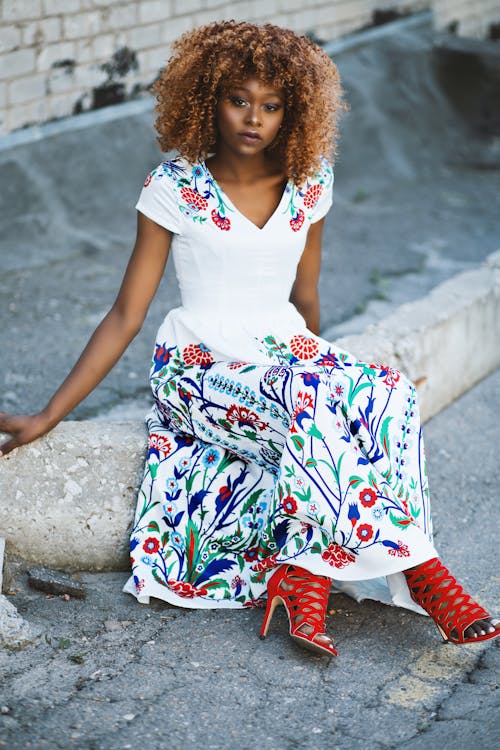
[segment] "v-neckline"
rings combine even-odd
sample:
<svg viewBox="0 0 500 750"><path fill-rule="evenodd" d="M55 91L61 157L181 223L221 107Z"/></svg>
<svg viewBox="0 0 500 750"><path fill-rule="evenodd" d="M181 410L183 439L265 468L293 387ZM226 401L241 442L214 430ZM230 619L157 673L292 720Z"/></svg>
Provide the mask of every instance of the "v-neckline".
<svg viewBox="0 0 500 750"><path fill-rule="evenodd" d="M208 175L215 186L225 197L225 199L233 210L238 214L248 223L258 231L261 232L266 229L279 210L287 193L290 182L290 180L287 180L278 204L263 226L259 227L256 223L247 217L235 204L224 189L216 180L205 161L203 161L203 165Z"/></svg>

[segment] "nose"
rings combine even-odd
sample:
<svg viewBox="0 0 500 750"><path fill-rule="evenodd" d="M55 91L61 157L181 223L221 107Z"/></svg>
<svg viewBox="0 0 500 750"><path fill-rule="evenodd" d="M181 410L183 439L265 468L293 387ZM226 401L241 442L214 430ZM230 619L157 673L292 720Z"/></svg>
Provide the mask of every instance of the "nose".
<svg viewBox="0 0 500 750"><path fill-rule="evenodd" d="M258 105L252 103L247 110L247 117L246 119L249 124L256 125L260 124L260 118Z"/></svg>

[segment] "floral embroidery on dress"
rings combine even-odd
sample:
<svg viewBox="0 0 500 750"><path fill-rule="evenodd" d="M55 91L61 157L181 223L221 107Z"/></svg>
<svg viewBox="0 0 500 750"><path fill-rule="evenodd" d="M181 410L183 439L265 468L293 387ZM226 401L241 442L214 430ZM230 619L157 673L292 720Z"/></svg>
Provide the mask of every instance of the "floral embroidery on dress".
<svg viewBox="0 0 500 750"><path fill-rule="evenodd" d="M153 180L161 180L166 176L172 180L173 191L180 197L178 207L182 214L196 222L203 223L207 221L209 209L212 222L223 231L228 231L231 227L231 222L226 213L231 210L220 191L208 169L204 163L191 165L184 161L180 156L173 160L164 162L147 176L143 187L148 187ZM216 200L216 207L210 210L210 202L211 198Z"/></svg>
<svg viewBox="0 0 500 750"><path fill-rule="evenodd" d="M386 365L363 363L307 330L289 309L287 288L276 285L276 299L284 299L283 310L272 297L275 279L294 277L309 223L325 212L334 175L327 164L301 186L288 182L270 232L257 244L204 163L192 165L181 158L163 164L147 176L145 210L174 228L174 258L181 288L189 286L190 298L161 326L152 358L150 380L155 405L148 418L149 444L130 545L133 574L128 590L145 600L151 596L188 607L249 607L262 605L267 581L278 565L291 563L340 581L359 581L400 571L433 550L425 462L414 386L398 371ZM231 293L221 300L220 272ZM196 281L196 306L188 309ZM266 313L267 298L274 301L268 319ZM179 210L187 218L179 226Z"/></svg>
<svg viewBox="0 0 500 750"><path fill-rule="evenodd" d="M326 160L322 160L322 169L307 179L304 185L298 186L291 182L287 185L286 192L290 194L288 203L284 213L290 213L289 225L293 231L297 232L303 227L305 220L309 221L313 218L314 210L320 198L326 190L330 188L333 182L333 170Z"/></svg>

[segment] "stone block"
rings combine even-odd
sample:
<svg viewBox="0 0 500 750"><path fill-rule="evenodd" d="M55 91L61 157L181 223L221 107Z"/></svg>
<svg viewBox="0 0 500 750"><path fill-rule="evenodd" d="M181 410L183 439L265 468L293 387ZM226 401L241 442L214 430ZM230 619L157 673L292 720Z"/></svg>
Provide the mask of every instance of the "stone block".
<svg viewBox="0 0 500 750"><path fill-rule="evenodd" d="M43 122L48 118L48 102L46 96L43 99L35 100L26 104L20 104L9 108L7 119L7 125L9 132L18 128Z"/></svg>
<svg viewBox="0 0 500 750"><path fill-rule="evenodd" d="M6 21L22 21L27 19L40 17L42 10L41 0L3 0L1 12L2 19Z"/></svg>
<svg viewBox="0 0 500 750"><path fill-rule="evenodd" d="M162 26L158 23L141 26L131 29L128 33L130 45L133 49L144 49L150 47L155 47L159 45L164 41L162 37Z"/></svg>
<svg viewBox="0 0 500 750"><path fill-rule="evenodd" d="M0 79L10 79L30 73L35 70L35 53L34 49L21 49L0 55Z"/></svg>
<svg viewBox="0 0 500 750"><path fill-rule="evenodd" d="M163 0L142 0L138 8L138 21L145 24L154 22L155 21L162 21L167 19L171 16L172 10L170 3Z"/></svg>
<svg viewBox="0 0 500 750"><path fill-rule="evenodd" d="M43 97L46 93L46 79L44 74L37 74L35 75L19 78L8 84L8 98L9 104L18 104L28 102Z"/></svg>
<svg viewBox="0 0 500 750"><path fill-rule="evenodd" d="M101 14L98 10L72 15L63 15L63 37L69 40L92 37L100 32L103 22Z"/></svg>
<svg viewBox="0 0 500 750"><path fill-rule="evenodd" d="M77 13L81 8L81 4L80 0L43 0L43 10L45 16L52 16L50 15Z"/></svg>
<svg viewBox="0 0 500 750"><path fill-rule="evenodd" d="M40 45L44 45L55 42L60 41L61 37L61 20L57 17L52 17L22 24L22 42L24 46Z"/></svg>
<svg viewBox="0 0 500 750"><path fill-rule="evenodd" d="M203 10L203 0L174 0L173 15L178 16L189 13L197 12Z"/></svg>
<svg viewBox="0 0 500 750"><path fill-rule="evenodd" d="M138 488L142 475L147 436L145 426L139 423L63 422L44 438L21 448L3 458L0 479L0 524L11 553L31 563L72 571L79 569L122 569L128 565L128 531L132 521Z"/></svg>
<svg viewBox="0 0 500 750"><path fill-rule="evenodd" d="M21 43L21 33L19 28L10 25L0 27L0 53L4 53L9 52L17 48Z"/></svg>
<svg viewBox="0 0 500 750"><path fill-rule="evenodd" d="M50 70L53 66L69 60L75 60L75 44L72 42L61 42L44 46L44 47L37 56L37 70L41 72Z"/></svg>
<svg viewBox="0 0 500 750"><path fill-rule="evenodd" d="M133 3L125 5L123 4L117 7L114 7L109 10L105 25L110 30L129 28L136 25L137 21L137 7L136 3ZM150 19L146 19L147 23Z"/></svg>
<svg viewBox="0 0 500 750"><path fill-rule="evenodd" d="M57 94L53 94L48 97L47 98L50 118L61 118L72 114L75 101L78 97L78 93L73 90L63 93Z"/></svg>
<svg viewBox="0 0 500 750"><path fill-rule="evenodd" d="M75 598L85 598L87 593L85 587L81 583L58 571L43 567L33 567L28 569L28 584L34 589L48 593L59 595L62 594L67 594Z"/></svg>
<svg viewBox="0 0 500 750"><path fill-rule="evenodd" d="M190 16L187 15L183 16L169 18L163 25L162 41L170 42L176 39L194 26L193 20Z"/></svg>
<svg viewBox="0 0 500 750"><path fill-rule="evenodd" d="M92 41L93 49L93 58L94 62L104 60L111 58L116 49L115 39L113 34L100 34L102 35L95 36Z"/></svg>
<svg viewBox="0 0 500 750"><path fill-rule="evenodd" d="M33 642L40 635L40 631L33 628L19 615L15 607L4 595L0 594L0 648L6 648L16 650L23 648Z"/></svg>

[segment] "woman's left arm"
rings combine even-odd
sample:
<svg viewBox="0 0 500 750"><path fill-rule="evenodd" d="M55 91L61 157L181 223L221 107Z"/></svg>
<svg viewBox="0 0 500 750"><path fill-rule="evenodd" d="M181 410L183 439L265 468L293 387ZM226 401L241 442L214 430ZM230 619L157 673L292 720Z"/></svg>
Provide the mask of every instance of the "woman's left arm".
<svg viewBox="0 0 500 750"><path fill-rule="evenodd" d="M324 218L310 225L304 250L298 266L296 278L291 292L290 299L304 318L308 329L314 333L319 335L320 319L320 309L318 285L321 263L321 247Z"/></svg>

